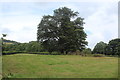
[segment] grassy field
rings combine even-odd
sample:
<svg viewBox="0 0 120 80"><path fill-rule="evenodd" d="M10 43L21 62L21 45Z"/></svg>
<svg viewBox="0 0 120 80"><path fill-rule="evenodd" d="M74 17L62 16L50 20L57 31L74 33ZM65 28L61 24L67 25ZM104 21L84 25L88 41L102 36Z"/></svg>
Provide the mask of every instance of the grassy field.
<svg viewBox="0 0 120 80"><path fill-rule="evenodd" d="M82 57L78 55L44 55L26 54L16 54L14 55L7 55L3 56L3 77L16 78L117 78L118 76L118 58L112 57Z"/></svg>
<svg viewBox="0 0 120 80"><path fill-rule="evenodd" d="M0 56L0 80L2 79L2 56Z"/></svg>

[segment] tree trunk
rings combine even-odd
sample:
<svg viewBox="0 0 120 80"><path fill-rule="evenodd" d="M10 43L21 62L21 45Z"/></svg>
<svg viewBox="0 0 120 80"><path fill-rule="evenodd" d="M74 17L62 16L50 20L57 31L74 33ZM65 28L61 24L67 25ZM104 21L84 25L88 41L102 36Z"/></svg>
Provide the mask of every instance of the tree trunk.
<svg viewBox="0 0 120 80"><path fill-rule="evenodd" d="M64 51L63 50L60 51L63 55Z"/></svg>
<svg viewBox="0 0 120 80"><path fill-rule="evenodd" d="M68 53L68 51L66 51L66 56Z"/></svg>

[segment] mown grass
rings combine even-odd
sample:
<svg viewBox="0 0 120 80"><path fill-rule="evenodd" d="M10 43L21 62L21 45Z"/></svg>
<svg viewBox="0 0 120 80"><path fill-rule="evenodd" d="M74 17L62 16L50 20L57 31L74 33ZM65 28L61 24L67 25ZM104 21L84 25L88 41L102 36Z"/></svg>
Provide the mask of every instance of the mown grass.
<svg viewBox="0 0 120 80"><path fill-rule="evenodd" d="M0 80L2 79L2 56L0 56Z"/></svg>
<svg viewBox="0 0 120 80"><path fill-rule="evenodd" d="M3 77L16 78L117 78L118 76L118 58L112 57L82 57L78 55L45 55L27 54L16 54L14 55L7 55L3 56Z"/></svg>

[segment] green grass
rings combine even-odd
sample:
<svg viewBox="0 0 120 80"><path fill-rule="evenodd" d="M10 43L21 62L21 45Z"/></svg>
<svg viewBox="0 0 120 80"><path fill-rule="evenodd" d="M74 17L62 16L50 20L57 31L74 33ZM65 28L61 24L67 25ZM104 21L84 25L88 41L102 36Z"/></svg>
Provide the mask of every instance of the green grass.
<svg viewBox="0 0 120 80"><path fill-rule="evenodd" d="M7 55L3 56L3 77L16 78L117 78L118 76L118 58L112 57L82 57L78 55L44 55L26 54L16 54L14 55Z"/></svg>
<svg viewBox="0 0 120 80"><path fill-rule="evenodd" d="M0 80L2 79L2 56L0 56Z"/></svg>

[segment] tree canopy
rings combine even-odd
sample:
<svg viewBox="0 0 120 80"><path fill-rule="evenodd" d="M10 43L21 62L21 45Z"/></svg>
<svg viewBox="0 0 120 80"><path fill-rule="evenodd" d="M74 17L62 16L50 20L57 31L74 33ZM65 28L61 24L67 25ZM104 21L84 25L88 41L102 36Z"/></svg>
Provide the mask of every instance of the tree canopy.
<svg viewBox="0 0 120 80"><path fill-rule="evenodd" d="M97 43L93 50L93 53L103 54L108 55L119 55L120 50L119 52L120 48L120 38L118 38L110 40L108 44L105 43L101 41L102 42Z"/></svg>
<svg viewBox="0 0 120 80"><path fill-rule="evenodd" d="M93 51L93 53L101 54L105 54L105 49L107 45L107 43L105 43L101 41L102 42L97 43L94 48Z"/></svg>
<svg viewBox="0 0 120 80"><path fill-rule="evenodd" d="M118 38L110 40L106 48L106 54L109 55L119 55L120 49L120 38Z"/></svg>
<svg viewBox="0 0 120 80"><path fill-rule="evenodd" d="M66 7L63 7L55 10L54 9L54 13L53 16L49 15L45 16L44 15L41 21L38 26L37 35L37 39L40 43L41 42L45 49L49 51L49 52L56 51L60 51L62 53L66 52L66 54L71 51L73 52L77 50L78 50L82 51L85 47L87 44L86 38L87 36L85 32L84 31L83 24L85 23L83 22L84 18L78 17L79 12L75 12L70 9Z"/></svg>

